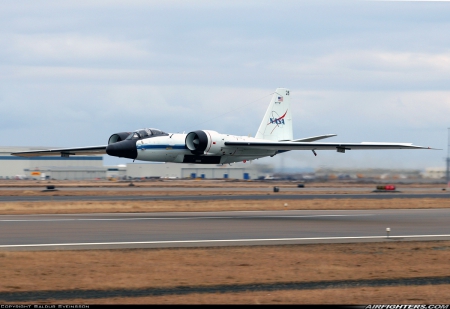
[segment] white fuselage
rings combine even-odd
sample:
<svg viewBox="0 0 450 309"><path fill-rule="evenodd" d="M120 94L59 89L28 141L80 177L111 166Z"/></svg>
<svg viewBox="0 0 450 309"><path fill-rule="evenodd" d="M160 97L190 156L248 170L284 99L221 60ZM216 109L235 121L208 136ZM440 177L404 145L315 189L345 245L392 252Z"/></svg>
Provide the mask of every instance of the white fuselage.
<svg viewBox="0 0 450 309"><path fill-rule="evenodd" d="M187 134L169 134L169 136L160 136L143 139L136 142L137 154L136 160L160 162L191 163L204 163L199 157L203 159L214 159L214 162L219 164L253 160L258 158L275 155L278 151L274 150L262 150L258 149L250 150L244 150L237 147L228 147L223 144L228 141L253 142L257 141L262 142L263 140L250 137L237 136L217 133L216 131L205 131L208 136L208 145L202 154L196 155L193 162L186 161L186 157L194 157L191 151L186 147L186 138Z"/></svg>

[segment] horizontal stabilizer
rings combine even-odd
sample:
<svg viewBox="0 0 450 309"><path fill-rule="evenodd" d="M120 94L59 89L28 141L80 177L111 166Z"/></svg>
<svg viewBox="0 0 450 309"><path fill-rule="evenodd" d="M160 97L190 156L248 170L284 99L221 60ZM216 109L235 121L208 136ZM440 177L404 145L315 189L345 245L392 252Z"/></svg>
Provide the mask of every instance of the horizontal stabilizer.
<svg viewBox="0 0 450 309"><path fill-rule="evenodd" d="M312 142L323 139L331 137L337 136L337 134L325 134L327 135L322 135L310 137L299 139L293 140L290 142Z"/></svg>

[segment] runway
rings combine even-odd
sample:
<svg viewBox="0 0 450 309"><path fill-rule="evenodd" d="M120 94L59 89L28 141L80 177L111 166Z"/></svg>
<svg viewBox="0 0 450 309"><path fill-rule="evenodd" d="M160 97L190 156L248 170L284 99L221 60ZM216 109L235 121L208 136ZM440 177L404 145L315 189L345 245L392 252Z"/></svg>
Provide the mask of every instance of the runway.
<svg viewBox="0 0 450 309"><path fill-rule="evenodd" d="M21 202L25 201L29 202L50 201L133 201L140 200L144 201L171 200L194 200L198 201L207 200L261 200L286 199L290 200L311 199L381 199L404 198L443 198L445 199L450 198L450 193L402 193L390 192L388 193L376 193L354 194L293 194L273 193L259 194L242 194L238 195L234 194L224 195L144 195L140 194L134 195L61 195L35 196L0 196L0 202Z"/></svg>
<svg viewBox="0 0 450 309"><path fill-rule="evenodd" d="M247 192L251 191L256 192L270 193L273 192L273 187L277 186L281 189L280 193L286 191L291 192L296 191L301 194L305 191L321 193L340 192L369 193L377 186L368 186L360 187L354 186L334 187L330 186L324 187L312 187L308 186L301 188L291 185L289 186L279 185L275 183L261 187L248 187L244 186L240 187L226 187L222 186L206 187L201 185L197 187L162 186L154 187L143 186L123 187L72 187L55 185L56 189L66 192L78 192L82 191L86 192L99 191L113 191L117 192L132 191L140 194L143 192L206 192L210 191L233 192ZM406 193L445 193L440 186L436 185L435 187L398 187L399 191ZM46 188L45 184L40 186L0 187L0 192L5 191L32 191L39 192Z"/></svg>
<svg viewBox="0 0 450 309"><path fill-rule="evenodd" d="M425 209L389 210L329 210L323 211L309 210L214 212L164 213L88 214L66 215L0 215L0 250L63 250L86 249L137 248L231 246L353 242L424 240L450 240L450 209ZM386 228L391 228L388 236Z"/></svg>

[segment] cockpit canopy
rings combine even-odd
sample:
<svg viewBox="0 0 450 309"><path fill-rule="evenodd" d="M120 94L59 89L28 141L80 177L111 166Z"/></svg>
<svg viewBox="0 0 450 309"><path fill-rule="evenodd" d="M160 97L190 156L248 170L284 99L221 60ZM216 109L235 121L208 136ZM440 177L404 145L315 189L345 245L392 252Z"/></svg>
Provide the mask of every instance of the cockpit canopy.
<svg viewBox="0 0 450 309"><path fill-rule="evenodd" d="M128 140L136 140L153 137L160 136L164 136L169 135L169 134L160 130L151 128L152 129L146 128L148 129L140 129L133 132L125 139Z"/></svg>

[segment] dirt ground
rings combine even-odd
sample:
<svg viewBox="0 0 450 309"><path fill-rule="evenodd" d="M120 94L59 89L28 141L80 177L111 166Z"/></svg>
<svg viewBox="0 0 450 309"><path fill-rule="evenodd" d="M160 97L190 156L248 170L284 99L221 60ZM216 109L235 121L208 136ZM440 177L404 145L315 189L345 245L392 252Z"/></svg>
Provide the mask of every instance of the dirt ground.
<svg viewBox="0 0 450 309"><path fill-rule="evenodd" d="M23 187L34 187L32 186L42 187L48 185L54 185L60 187L83 187L87 188L104 187L128 187L131 182L134 186L149 187L196 187L200 186L205 188L238 187L252 187L283 186L290 186L295 187L298 183L302 183L309 187L333 187L337 188L346 187L368 187L372 188L377 185L386 184L388 182L375 180L369 182L341 181L312 182L298 181L272 181L242 180L232 179L228 180L218 179L157 179L149 180L117 181L93 180L86 181L78 180L0 180L0 187L8 187L12 188ZM399 187L405 187L426 188L445 187L445 184L439 183L403 183L397 180L393 180L393 182L388 184L393 184Z"/></svg>
<svg viewBox="0 0 450 309"><path fill-rule="evenodd" d="M142 195L225 195L237 195L248 194L271 195L275 194L281 198L274 200L227 200L195 201L99 201L79 201L61 202L57 201L41 202L0 202L0 214L4 215L13 214L48 214L81 213L147 212L196 211L224 211L281 210L330 210L361 209L450 208L450 199L438 199L434 198L420 199L408 199L400 198L378 200L374 199L325 199L291 200L282 199L284 194L305 194L318 193L312 189L322 188L321 194L335 194L356 193L345 190L359 188L364 190L357 193L370 195L375 186L371 184L313 183L307 184L308 188L298 189L296 183L286 182L276 182L282 192L270 193L257 189L271 187L274 183L222 181L187 181L175 180L173 181L153 181L136 183L136 187L129 188L129 183L111 182L51 182L61 190L52 192L42 192L43 187L47 182L18 181L16 187L11 187L11 182L0 181L0 196L41 196L82 195L86 196L111 195L131 196ZM446 191L440 191L442 186L438 184L407 184L401 188L418 190L418 193L430 192L448 194ZM190 191L185 188L195 188L196 191ZM243 188L250 189L247 191L237 191ZM201 188L208 189L204 191L197 191ZM146 192L145 188L153 189Z"/></svg>
<svg viewBox="0 0 450 309"><path fill-rule="evenodd" d="M0 180L0 196L96 196L100 195L113 196L164 196L197 195L225 196L230 195L274 195L281 196L285 195L326 194L372 194L376 188L375 184L329 182L331 183L305 183L303 188L296 187L300 182L276 181L278 182L206 180L158 180L134 182L92 181L88 182L76 181L10 181ZM450 196L450 189L442 184L400 184L395 186L400 193L390 193L399 195L403 192L412 193L437 193ZM46 186L54 186L56 190L46 190ZM279 193L272 192L275 186L279 188Z"/></svg>
<svg viewBox="0 0 450 309"><path fill-rule="evenodd" d="M21 252L0 252L0 292L10 291L67 290L81 291L97 289L105 290L121 288L136 289L153 287L158 288L250 284L267 283L310 282L325 280L346 280L433 277L450 277L450 241L434 241L430 242L409 242L270 246L203 248L157 249L63 251ZM71 300L58 301L46 300L38 303L78 303L88 304L111 303L160 304L181 303L190 304L213 303L217 304L238 303L271 303L298 304L303 303L326 304L411 303L450 303L450 285L426 285L420 286L342 288L311 290L281 290L233 293L198 293L182 295L167 295L147 297L129 297L98 299L77 299L75 294Z"/></svg>
<svg viewBox="0 0 450 309"><path fill-rule="evenodd" d="M325 199L303 200L283 200L282 197L278 200L225 200L203 201L135 201L101 202L92 201L56 202L4 202L0 203L0 215L27 214L57 214L80 213L110 213L169 212L176 211L180 212L211 211L245 211L268 210L341 210L372 209L419 209L442 208L450 208L450 199L387 199L383 200L367 199Z"/></svg>
<svg viewBox="0 0 450 309"><path fill-rule="evenodd" d="M49 299L40 301L11 303L74 304L367 304L371 303L428 304L450 304L450 284L428 285L336 288L304 290L281 290L246 292L189 293L182 295L168 295L145 297L116 297L88 299L77 297L76 291L107 290L122 288L132 289L149 288L174 288L179 287L253 284L264 283L308 282L330 280L394 279L429 277L450 277L450 241L431 241L427 242L403 242L237 247L158 249L62 251L20 252L0 252L0 292L73 290L73 297L60 301ZM281 195L279 200L253 201L176 201L88 202L0 202L0 214L90 213L97 212L142 212L310 209L446 208L450 208L450 199L395 199L377 200L371 199L283 200ZM46 194L32 190L28 181L21 190L14 187L0 183L0 195L23 195ZM126 187L127 183L105 183L106 189L96 191L92 184L64 182L56 185L71 187L92 186L91 194L105 194L111 186ZM176 182L170 182L174 186L201 186L220 189L224 182ZM229 182L224 185L239 188L245 186L256 187L262 184ZM167 186L168 182L138 183L149 186ZM419 189L428 190L436 189L436 185L415 185ZM285 183L285 189L291 188L293 183ZM334 188L346 188L339 183ZM362 185L370 189L374 185ZM316 189L323 184L315 184ZM44 183L35 183L41 187ZM131 190L129 194L137 194Z"/></svg>

